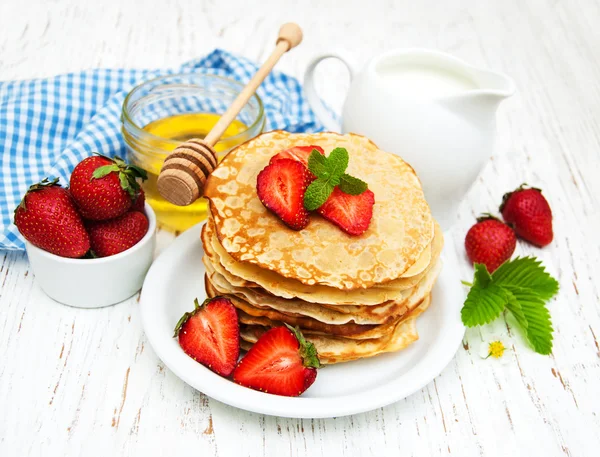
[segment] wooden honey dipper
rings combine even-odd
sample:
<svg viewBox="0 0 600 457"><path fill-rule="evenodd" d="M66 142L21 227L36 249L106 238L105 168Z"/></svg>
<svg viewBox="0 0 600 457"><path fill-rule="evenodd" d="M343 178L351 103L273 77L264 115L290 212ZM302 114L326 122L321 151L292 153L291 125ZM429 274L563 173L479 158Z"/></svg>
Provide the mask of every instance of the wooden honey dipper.
<svg viewBox="0 0 600 457"><path fill-rule="evenodd" d="M281 26L274 51L256 73L221 117L204 139L191 139L180 145L166 158L158 178L157 185L159 193L168 201L179 206L187 206L197 200L202 194L206 180L216 167L218 162L214 147L228 127L235 119L240 111L246 104L283 54L298 45L302 39L302 31L296 23L287 23Z"/></svg>

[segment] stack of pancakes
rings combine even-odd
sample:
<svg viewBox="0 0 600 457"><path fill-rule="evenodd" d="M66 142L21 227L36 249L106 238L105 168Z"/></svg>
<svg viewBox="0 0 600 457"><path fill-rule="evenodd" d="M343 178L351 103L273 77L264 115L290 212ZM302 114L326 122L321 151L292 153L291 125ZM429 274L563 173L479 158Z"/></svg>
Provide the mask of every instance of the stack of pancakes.
<svg viewBox="0 0 600 457"><path fill-rule="evenodd" d="M243 348L248 348L269 328L286 324L300 327L306 338L315 344L322 363L338 363L402 349L418 339L415 318L429 307L431 291L441 267L439 258L443 245L443 236L424 198L420 183L412 168L396 155L381 151L366 138L356 135L340 135L332 133L298 134L275 131L261 135L231 151L210 176L205 186L205 195L210 202L208 219L202 231L206 273L205 283L208 296L227 296L238 310ZM263 206L256 193L256 176L268 164L271 157L282 150L299 145L319 145L328 153L336 147L347 148L350 158L348 173L367 182L376 197L372 220L368 230L361 236L348 236L336 226L317 215L311 215L309 226L300 231L292 231Z"/></svg>

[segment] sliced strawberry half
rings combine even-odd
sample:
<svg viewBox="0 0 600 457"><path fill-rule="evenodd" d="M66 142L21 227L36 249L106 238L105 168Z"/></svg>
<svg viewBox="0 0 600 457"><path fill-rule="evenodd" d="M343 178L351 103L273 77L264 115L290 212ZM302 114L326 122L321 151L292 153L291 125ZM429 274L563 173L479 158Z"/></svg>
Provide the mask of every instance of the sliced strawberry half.
<svg viewBox="0 0 600 457"><path fill-rule="evenodd" d="M345 232L351 235L360 235L368 229L373 213L374 199L374 195L372 191L368 189L360 195L350 195L343 192L336 186L332 193L325 203L318 209L319 214L342 229Z"/></svg>
<svg viewBox="0 0 600 457"><path fill-rule="evenodd" d="M309 157L313 150L317 150L323 156L325 153L322 147L314 145L310 145L308 146L296 146L282 151L277 154L270 159L271 164L278 160L285 159L290 159L295 160L302 163L306 168L308 165L308 161Z"/></svg>
<svg viewBox="0 0 600 457"><path fill-rule="evenodd" d="M317 352L313 344L305 340L299 330L288 326L273 328L264 333L240 361L233 372L233 380L240 385L272 394L286 396L299 396L313 384L317 375L317 370L320 366Z"/></svg>
<svg viewBox="0 0 600 457"><path fill-rule="evenodd" d="M257 178L257 194L263 205L274 213L290 228L294 230L301 230L309 224L309 213L304 207L303 202L305 191L311 181L312 175L304 165L292 159L280 159L270 164L261 171Z"/></svg>
<svg viewBox="0 0 600 457"><path fill-rule="evenodd" d="M180 345L184 352L195 360L221 376L229 376L233 371L236 365L240 350L239 335L239 327L236 309L228 298L216 297L206 300L201 306L196 298L194 302L195 310L184 314L176 325L174 337L178 337Z"/></svg>

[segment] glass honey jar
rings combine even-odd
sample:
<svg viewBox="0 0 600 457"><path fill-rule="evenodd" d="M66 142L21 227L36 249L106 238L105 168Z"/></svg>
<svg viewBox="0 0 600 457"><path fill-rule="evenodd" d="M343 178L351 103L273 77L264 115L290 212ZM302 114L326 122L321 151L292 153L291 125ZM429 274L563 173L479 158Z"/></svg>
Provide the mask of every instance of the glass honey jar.
<svg viewBox="0 0 600 457"><path fill-rule="evenodd" d="M171 204L158 193L156 185L159 172L167 155L181 143L191 138L204 138L243 88L242 84L230 79L214 75L196 74L177 74L153 79L138 86L129 93L124 101L122 115L122 132L127 148L127 160L147 171L149 179L143 183L146 199L154 210L160 227L175 232L183 231L206 218L207 212L207 201L201 198L191 205L182 207ZM247 141L262 132L265 122L263 104L259 96L255 94L241 111L235 121L231 124L215 147L220 159L232 148Z"/></svg>

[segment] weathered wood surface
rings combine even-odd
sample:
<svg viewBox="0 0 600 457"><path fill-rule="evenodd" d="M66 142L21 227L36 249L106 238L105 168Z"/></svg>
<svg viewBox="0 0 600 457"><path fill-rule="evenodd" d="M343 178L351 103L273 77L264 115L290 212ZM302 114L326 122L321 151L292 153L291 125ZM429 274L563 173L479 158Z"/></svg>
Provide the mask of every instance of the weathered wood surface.
<svg viewBox="0 0 600 457"><path fill-rule="evenodd" d="M24 254L0 252L0 456L37 455L170 455L181 451L197 455L243 456L470 455L596 456L600 447L600 259L600 178L600 4L596 1L420 1L263 1L254 6L242 1L83 2L63 0L30 2L0 1L0 80L39 77L94 67L169 67L221 47L260 61L267 56L280 23L293 19L303 26L306 41L281 61L279 68L300 78L311 55L329 46L349 48L361 63L374 53L395 47L418 46L442 49L476 64L506 72L515 78L520 91L499 109L497 151L461 208L459 222L449 243L463 256L462 239L477 213L495 209L503 193L524 181L544 188L555 213L555 242L543 251L520 244L519 252L539 256L561 283L560 295L550 305L556 331L553 357L536 356L504 322L468 332L455 358L436 380L406 400L366 414L327 420L283 419L248 413L211 400L179 380L158 360L142 334L137 299L103 310L78 310L59 305L46 298L34 282ZM327 61L319 71L323 97L339 110L347 78L340 64ZM479 358L479 346L501 332L515 348L504 365ZM466 279L472 274L466 261L457 267Z"/></svg>

